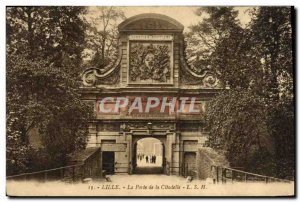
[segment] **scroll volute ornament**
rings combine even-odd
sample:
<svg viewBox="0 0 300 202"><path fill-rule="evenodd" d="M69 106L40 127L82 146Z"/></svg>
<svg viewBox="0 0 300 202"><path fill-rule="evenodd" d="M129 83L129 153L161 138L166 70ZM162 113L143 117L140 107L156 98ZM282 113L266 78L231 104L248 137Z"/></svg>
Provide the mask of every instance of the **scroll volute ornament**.
<svg viewBox="0 0 300 202"><path fill-rule="evenodd" d="M110 64L102 69L96 68L91 68L87 69L83 72L82 77L83 85L89 87L99 85L112 85L117 84L120 78L120 65L122 57L122 53L121 52L118 56L118 58L114 63Z"/></svg>
<svg viewBox="0 0 300 202"><path fill-rule="evenodd" d="M205 87L212 88L220 87L221 84L218 78L219 73L215 71L211 68L210 67L202 68L199 71L197 67L192 66L185 61L187 61L185 51L185 44L183 38L180 44L180 53L181 73L181 77L180 79L183 84L190 85L200 85Z"/></svg>

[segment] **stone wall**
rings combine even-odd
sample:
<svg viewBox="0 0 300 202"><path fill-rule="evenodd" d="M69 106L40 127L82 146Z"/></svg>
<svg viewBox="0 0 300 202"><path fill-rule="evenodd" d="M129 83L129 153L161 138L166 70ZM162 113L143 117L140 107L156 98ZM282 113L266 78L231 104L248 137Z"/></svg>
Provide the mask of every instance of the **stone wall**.
<svg viewBox="0 0 300 202"><path fill-rule="evenodd" d="M211 166L222 166L227 167L229 164L225 157L224 156L219 154L211 148L205 147L203 148L199 148L198 151L197 165L198 178L201 179L214 178L214 176L215 172L213 172Z"/></svg>

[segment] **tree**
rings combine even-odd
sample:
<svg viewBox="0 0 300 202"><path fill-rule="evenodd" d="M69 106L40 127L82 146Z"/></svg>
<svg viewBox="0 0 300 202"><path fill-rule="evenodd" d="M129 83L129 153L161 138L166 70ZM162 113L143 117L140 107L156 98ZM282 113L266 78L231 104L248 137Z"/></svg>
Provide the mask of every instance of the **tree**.
<svg viewBox="0 0 300 202"><path fill-rule="evenodd" d="M270 164L269 160L272 159L272 155L274 152L274 146L272 140L271 133L269 133L267 125L267 120L265 115L266 111L265 104L261 98L261 97L253 93L253 92L242 89L240 90L226 90L223 92L209 103L206 116L206 121L210 135L209 140L212 147L219 150L223 150L232 167L242 167L244 170L266 174L273 174L274 166ZM262 154L259 156L256 154Z"/></svg>
<svg viewBox="0 0 300 202"><path fill-rule="evenodd" d="M30 7L7 7L6 17L7 19L7 50L8 54L14 54L27 53L29 58L34 58L47 59L48 63L52 65L53 68L60 68L69 74L75 77L79 75L82 70L81 63L81 55L84 48L84 42L85 38L84 34L86 23L82 20L82 16L85 12L85 7L60 6L46 7Z"/></svg>
<svg viewBox="0 0 300 202"><path fill-rule="evenodd" d="M233 7L210 7L206 8L199 8L195 13L200 16L202 15L207 16L198 24L190 27L191 31L187 34L188 38L187 41L188 45L187 54L190 58L192 65L196 71L200 71L203 69L208 68L216 72L220 80L225 84L231 88L242 88L246 89L250 86L260 82L259 75L262 74L260 69L256 68L260 62L252 58L251 51L251 35L248 26L243 27L238 18L238 11Z"/></svg>
<svg viewBox="0 0 300 202"><path fill-rule="evenodd" d="M117 49L118 45L118 34L117 25L119 21L125 18L124 12L120 8L110 6L112 7L98 7L90 8L88 14L87 12L86 18L89 23L88 28L86 32L86 56L89 60L87 65L92 67L103 68L111 62L116 58Z"/></svg>
<svg viewBox="0 0 300 202"><path fill-rule="evenodd" d="M22 130L21 132L18 126L19 118L14 112L7 112L6 117L6 129L7 127L6 134L6 161L7 175L10 175L22 172L24 172L28 171L28 155L30 151L30 147L22 140L21 136Z"/></svg>
<svg viewBox="0 0 300 202"><path fill-rule="evenodd" d="M292 81L293 74L292 61L292 38L291 15L291 10L287 7L261 7L254 11L254 17L251 23L252 43L255 48L252 54L262 61L262 67L264 71L264 78L265 82L264 86L267 97L274 99L277 101L282 93L291 93L293 82L289 82L287 81ZM290 85L287 90L291 92L285 92L281 85L283 84L280 80L286 81Z"/></svg>
<svg viewBox="0 0 300 202"><path fill-rule="evenodd" d="M293 152L294 144L293 140L294 132L293 122L294 118L293 105L293 92L292 47L290 9L282 7L259 7L251 10L252 21L245 26L241 26L237 19L237 14L233 8L217 8L204 9L208 17L192 28L190 36L198 36L197 43L190 49L201 51L191 52L190 55L202 54L202 57L195 57L194 69L210 68L219 73L219 79L228 85L230 89L223 92L210 102L206 118L209 130L209 135L212 148L222 148L233 166L240 166L250 171L284 177L292 177L294 161ZM287 170L282 174L282 166Z"/></svg>
<svg viewBox="0 0 300 202"><path fill-rule="evenodd" d="M293 73L292 40L291 9L287 7L262 7L255 11L255 16L251 24L252 28L252 35L253 46L257 47L254 53L257 58L262 58L263 62L262 67L264 71L263 95L267 102L267 109L266 114L268 118L268 130L271 131L275 146L276 175L283 177L290 177L294 176L295 157L294 154L295 147L294 136L295 132L294 117Z"/></svg>
<svg viewBox="0 0 300 202"><path fill-rule="evenodd" d="M208 15L208 17L203 17L203 20L196 25L189 26L190 32L186 33L187 45L186 52L190 62L195 67L194 71L198 71L199 69L204 68L210 66L211 55L216 49L218 43L222 40L230 37L230 33L234 30L239 29L239 23L237 19L236 19L238 12L233 9L233 7L206 7L204 8L198 8L195 13L196 15L200 16L204 16Z"/></svg>
<svg viewBox="0 0 300 202"><path fill-rule="evenodd" d="M51 157L50 165L54 166L65 164L67 155L76 150L84 148L86 141L88 124L87 122L91 114L91 108L81 101L79 96L76 92L76 81L68 75L60 70L48 66L47 62L38 60L28 60L26 57L18 55L8 55L7 60L7 118L8 128L7 139L8 161L17 163L25 166L29 156L25 154L21 155L13 152L18 150L20 145L24 148L24 152L31 149L28 140L28 135L31 129L38 128L42 137L44 147L49 157ZM8 165L13 165L9 162Z"/></svg>

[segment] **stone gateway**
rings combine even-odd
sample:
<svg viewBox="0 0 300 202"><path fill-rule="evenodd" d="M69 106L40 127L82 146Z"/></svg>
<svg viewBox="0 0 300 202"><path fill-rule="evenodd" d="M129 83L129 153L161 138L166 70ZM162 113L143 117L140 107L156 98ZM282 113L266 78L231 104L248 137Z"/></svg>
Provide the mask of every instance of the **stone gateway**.
<svg viewBox="0 0 300 202"><path fill-rule="evenodd" d="M79 89L83 100L96 107L94 119L90 122L88 147L101 147L102 159L102 168L110 173L127 173L131 174L136 172L137 164L138 141L147 138L154 138L160 141L162 148L162 174L181 175L185 172L193 171L197 167L198 149L203 147L207 139L203 121L203 114L206 102L216 95L223 87L217 79L215 73L206 68L197 71L186 63L183 33L183 25L171 18L158 14L142 14L127 19L118 26L119 32L119 57L112 65L101 70L96 68L89 68L82 73L83 86ZM160 103L165 103L163 111L155 110L155 105L149 101L149 97L155 98ZM129 109L138 96L139 98L138 109ZM98 103L102 103L102 107L108 113L98 113ZM176 107L184 105L180 111L171 109L172 100ZM127 101L126 105L116 98L121 98ZM145 111L148 102L152 107ZM193 105L194 113L188 110ZM119 106L117 110L115 105Z"/></svg>

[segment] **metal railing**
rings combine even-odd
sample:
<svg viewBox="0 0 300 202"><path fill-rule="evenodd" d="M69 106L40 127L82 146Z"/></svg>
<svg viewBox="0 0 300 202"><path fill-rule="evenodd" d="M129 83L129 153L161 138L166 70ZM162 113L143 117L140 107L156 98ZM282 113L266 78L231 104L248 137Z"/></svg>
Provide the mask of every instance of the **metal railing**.
<svg viewBox="0 0 300 202"><path fill-rule="evenodd" d="M84 174L83 172L82 174L84 164L78 164L74 165L61 167L45 170L35 172L18 174L18 175L7 176L6 180L19 180L26 181L30 180L47 181L56 181L60 180L69 182L73 182L83 178ZM78 172L79 169L82 172Z"/></svg>
<svg viewBox="0 0 300 202"><path fill-rule="evenodd" d="M237 181L242 182L263 182L267 183L272 182L283 182L290 183L291 181L289 180L272 177L253 173L248 172L231 168L211 165L211 170L213 177L214 182L219 182L226 183L227 181L232 182Z"/></svg>
<svg viewBox="0 0 300 202"><path fill-rule="evenodd" d="M85 179L86 178L97 178L102 177L100 161L100 147L90 148L89 149L88 153L73 160L73 165L54 168L35 172L18 174L17 175L7 176L7 180L26 180L49 181L58 181L73 182Z"/></svg>

